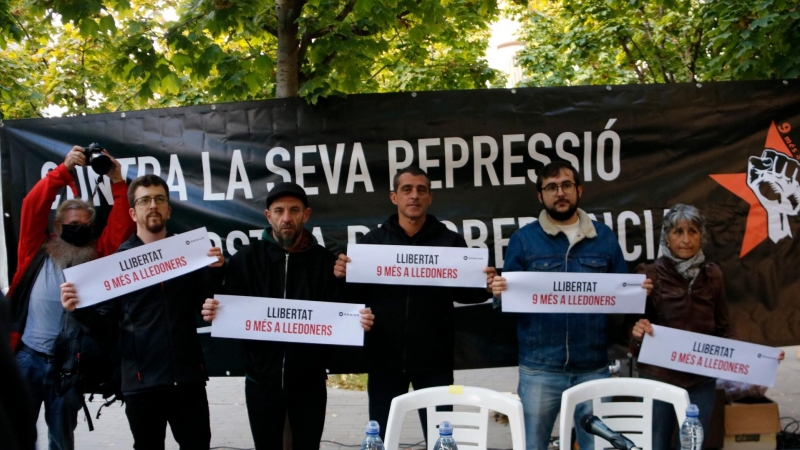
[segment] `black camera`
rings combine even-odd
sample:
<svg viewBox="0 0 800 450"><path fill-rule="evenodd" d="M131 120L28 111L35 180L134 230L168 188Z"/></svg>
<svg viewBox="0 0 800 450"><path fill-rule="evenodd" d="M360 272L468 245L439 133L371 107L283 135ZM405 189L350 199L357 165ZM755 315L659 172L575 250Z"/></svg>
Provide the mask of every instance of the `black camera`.
<svg viewBox="0 0 800 450"><path fill-rule="evenodd" d="M106 175L114 166L110 157L102 153L105 149L96 143L92 143L84 149L84 154L86 159L86 163L91 166L94 172L101 176Z"/></svg>

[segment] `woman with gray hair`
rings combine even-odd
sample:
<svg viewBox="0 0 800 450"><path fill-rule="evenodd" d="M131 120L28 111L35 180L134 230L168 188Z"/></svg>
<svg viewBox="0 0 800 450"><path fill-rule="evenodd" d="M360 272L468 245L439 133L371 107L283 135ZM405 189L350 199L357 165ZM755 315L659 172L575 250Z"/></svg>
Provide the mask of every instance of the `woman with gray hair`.
<svg viewBox="0 0 800 450"><path fill-rule="evenodd" d="M734 338L729 322L723 275L718 265L706 261L702 246L705 229L705 220L696 207L679 204L674 206L665 214L662 227L660 249L662 255L651 264L640 264L636 270L653 280L654 286L647 298L645 315L639 319L631 329L631 351L636 356L645 333L653 335L652 324L683 330L728 338ZM683 388L688 391L691 402L699 407L700 417L704 430L708 430L715 397L716 379L639 363L638 368L640 377L666 382ZM656 400L653 405L653 450L670 449L672 434L677 422L672 405Z"/></svg>

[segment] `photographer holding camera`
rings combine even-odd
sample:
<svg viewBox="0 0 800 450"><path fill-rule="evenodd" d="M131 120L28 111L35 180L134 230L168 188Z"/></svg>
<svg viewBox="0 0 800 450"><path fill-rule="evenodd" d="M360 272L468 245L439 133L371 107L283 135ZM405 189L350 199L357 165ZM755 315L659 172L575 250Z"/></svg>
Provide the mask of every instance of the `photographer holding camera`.
<svg viewBox="0 0 800 450"><path fill-rule="evenodd" d="M67 153L65 161L36 183L23 201L21 215L17 270L10 286L8 294L11 311L11 347L15 352L16 363L32 395L33 407L37 417L42 403L44 402L50 449L74 449L73 432L77 425L77 414L83 403L82 393L76 385L59 393L62 365L71 362L69 355L56 355L56 348L69 348L63 341L75 335L74 331L79 325L63 310L60 300L60 285L65 282L62 270L94 259L112 254L133 232L135 227L128 215L129 206L126 183L121 173L120 164L96 144L90 151L76 145ZM86 166L88 161L99 175L107 175L110 180L114 203L107 224L99 238L93 239L92 226L96 212L91 204L79 199L73 173L76 166ZM48 233L48 219L53 202L61 189L69 185L76 198L63 201L58 207L52 224L53 234ZM106 161L105 169L94 162Z"/></svg>

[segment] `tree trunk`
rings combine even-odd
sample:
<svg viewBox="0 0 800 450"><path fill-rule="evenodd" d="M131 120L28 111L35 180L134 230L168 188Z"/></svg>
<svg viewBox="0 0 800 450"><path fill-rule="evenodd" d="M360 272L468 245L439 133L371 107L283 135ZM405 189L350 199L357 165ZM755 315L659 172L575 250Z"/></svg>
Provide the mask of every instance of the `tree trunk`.
<svg viewBox="0 0 800 450"><path fill-rule="evenodd" d="M276 98L297 97L299 90L299 63L298 59L299 41L297 20L306 0L276 0L276 14L278 26L278 40L276 86Z"/></svg>

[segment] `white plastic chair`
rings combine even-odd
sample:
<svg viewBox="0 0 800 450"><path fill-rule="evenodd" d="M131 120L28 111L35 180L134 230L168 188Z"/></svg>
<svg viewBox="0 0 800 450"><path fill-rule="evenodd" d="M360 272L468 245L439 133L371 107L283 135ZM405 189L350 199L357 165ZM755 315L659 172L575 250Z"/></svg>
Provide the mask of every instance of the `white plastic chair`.
<svg viewBox="0 0 800 450"><path fill-rule="evenodd" d="M608 378L586 382L575 386L563 392L560 413L559 433L561 450L569 450L571 432L575 407L582 402L592 400L593 414L599 418L611 429L624 435L644 450L652 450L652 412L653 400L658 400L673 404L679 425L685 420L685 412L690 403L690 399L686 390L676 386L652 380L636 378ZM642 401L603 402L601 398L612 396L638 397ZM607 441L599 437L595 437L595 450L613 448Z"/></svg>
<svg viewBox="0 0 800 450"><path fill-rule="evenodd" d="M514 449L525 449L524 420L521 402L516 398L506 394L484 388L453 385L416 390L392 399L386 430L385 450L398 450L402 425L407 412L427 408L428 450L432 450L436 440L438 425L445 420L450 421L453 426L453 435L460 450L485 450L487 446L487 438L489 414L490 409L504 414L508 416L513 445ZM478 412L450 411L436 411L436 405L472 406L481 408Z"/></svg>

